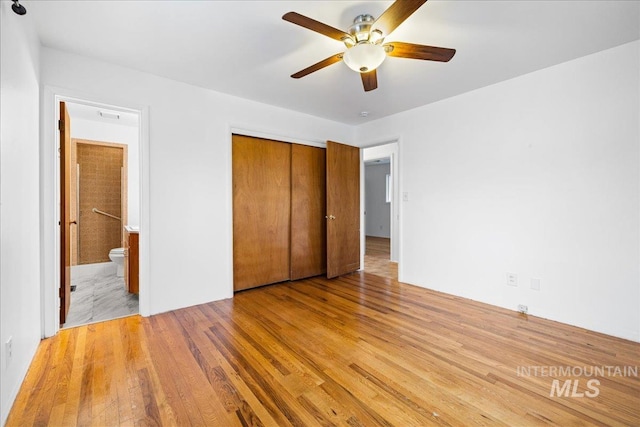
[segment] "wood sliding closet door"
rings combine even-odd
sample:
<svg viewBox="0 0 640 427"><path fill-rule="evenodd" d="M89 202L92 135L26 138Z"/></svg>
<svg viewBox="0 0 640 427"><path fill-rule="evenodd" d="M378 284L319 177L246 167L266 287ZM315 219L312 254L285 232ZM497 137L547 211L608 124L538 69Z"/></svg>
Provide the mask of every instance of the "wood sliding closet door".
<svg viewBox="0 0 640 427"><path fill-rule="evenodd" d="M237 291L267 284L288 280L290 276L291 166L291 144L237 135L233 135L232 144L233 210L233 242L234 290Z"/></svg>
<svg viewBox="0 0 640 427"><path fill-rule="evenodd" d="M234 290L238 291L288 280L294 280L325 274L330 278L357 270L360 266L360 155L359 148L331 142L327 142L327 149L236 135L232 137L233 208L233 246Z"/></svg>
<svg viewBox="0 0 640 427"><path fill-rule="evenodd" d="M320 275L326 272L326 225L325 214L326 210L325 149L297 144L291 144L291 174L292 178L291 193L291 280Z"/></svg>

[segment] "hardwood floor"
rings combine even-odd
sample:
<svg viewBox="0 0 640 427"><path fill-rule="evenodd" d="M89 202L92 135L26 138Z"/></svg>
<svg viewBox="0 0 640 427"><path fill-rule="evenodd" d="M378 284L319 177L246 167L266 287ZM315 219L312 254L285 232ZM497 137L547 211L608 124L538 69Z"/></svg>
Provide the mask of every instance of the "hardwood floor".
<svg viewBox="0 0 640 427"><path fill-rule="evenodd" d="M66 330L42 342L9 417L7 426L51 425L278 426L285 425L414 426L437 425L640 425L640 380L637 375L598 375L597 397L550 397L553 378L579 380L578 393L588 393L587 376L563 376L523 375L523 368L559 368L615 366L621 369L639 364L640 344L430 291L365 273L355 273L332 281L318 278L269 286L238 293L234 298L144 318L135 316Z"/></svg>
<svg viewBox="0 0 640 427"><path fill-rule="evenodd" d="M386 238L370 236L366 236L365 243L364 269L366 272L397 281L398 275L398 263L390 261L390 239Z"/></svg>
<svg viewBox="0 0 640 427"><path fill-rule="evenodd" d="M372 257L384 259L389 260L391 251L390 248L390 239L388 238L372 236L365 236L365 255L368 255Z"/></svg>

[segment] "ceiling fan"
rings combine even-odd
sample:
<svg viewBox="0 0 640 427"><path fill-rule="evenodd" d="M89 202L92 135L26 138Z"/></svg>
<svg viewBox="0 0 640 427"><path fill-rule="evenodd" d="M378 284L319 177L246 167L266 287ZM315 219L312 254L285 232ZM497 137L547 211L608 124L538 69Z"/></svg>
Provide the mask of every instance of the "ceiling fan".
<svg viewBox="0 0 640 427"><path fill-rule="evenodd" d="M290 76L298 79L335 63L343 61L353 70L360 73L365 91L370 91L377 88L377 79L376 68L380 66L387 56L447 62L455 55L455 49L437 47L401 42L392 42L383 44L384 39L413 13L428 0L397 0L376 19L368 14L359 15L355 18L352 26L345 32L295 12L287 12L282 18L287 21L298 25L344 43L347 48L345 52L336 54L304 69Z"/></svg>

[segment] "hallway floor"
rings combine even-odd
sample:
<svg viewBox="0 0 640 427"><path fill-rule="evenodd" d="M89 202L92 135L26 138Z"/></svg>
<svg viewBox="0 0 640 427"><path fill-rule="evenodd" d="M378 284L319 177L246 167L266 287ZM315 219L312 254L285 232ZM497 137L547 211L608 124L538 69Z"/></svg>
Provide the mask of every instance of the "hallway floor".
<svg viewBox="0 0 640 427"><path fill-rule="evenodd" d="M124 277L118 277L111 273L105 272L93 276L83 277L75 279L72 276L72 286L76 285L76 290L71 293L71 305L64 328L68 328L132 315L139 313L138 295L128 293L124 286Z"/></svg>
<svg viewBox="0 0 640 427"><path fill-rule="evenodd" d="M398 263L390 261L390 239L388 238L366 236L365 245L364 270L369 273L394 280L397 280L398 276Z"/></svg>

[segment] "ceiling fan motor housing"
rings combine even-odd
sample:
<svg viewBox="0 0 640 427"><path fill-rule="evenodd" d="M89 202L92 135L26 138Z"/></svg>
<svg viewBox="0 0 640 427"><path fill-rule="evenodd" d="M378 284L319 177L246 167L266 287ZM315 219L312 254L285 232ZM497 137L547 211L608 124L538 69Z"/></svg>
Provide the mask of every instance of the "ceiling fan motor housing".
<svg viewBox="0 0 640 427"><path fill-rule="evenodd" d="M352 38L344 41L348 48L356 44L365 42L374 43L381 43L383 39L383 35L381 31L377 30L371 30L375 20L374 16L367 14L363 14L356 17L348 31Z"/></svg>

